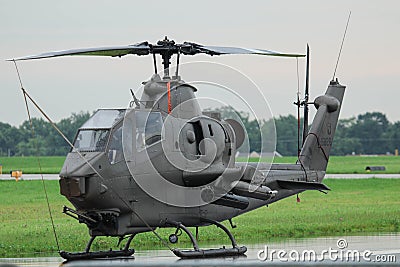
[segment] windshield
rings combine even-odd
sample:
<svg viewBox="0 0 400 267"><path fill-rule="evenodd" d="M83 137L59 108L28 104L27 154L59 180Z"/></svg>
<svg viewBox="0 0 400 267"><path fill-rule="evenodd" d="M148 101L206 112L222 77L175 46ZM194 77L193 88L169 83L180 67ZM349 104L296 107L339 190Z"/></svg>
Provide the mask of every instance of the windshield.
<svg viewBox="0 0 400 267"><path fill-rule="evenodd" d="M109 134L109 130L107 129L95 129L89 130L83 129L78 132L78 133L77 137L74 143L74 147L72 151L74 152L78 151L83 152L95 152L100 151L98 152L104 151L107 143Z"/></svg>
<svg viewBox="0 0 400 267"><path fill-rule="evenodd" d="M111 109L98 109L91 118L82 125L81 129L100 129L111 128L124 114L125 110Z"/></svg>
<svg viewBox="0 0 400 267"><path fill-rule="evenodd" d="M99 109L84 123L78 132L77 136L74 142L74 147L71 152L81 151L79 152L104 152L107 144L109 136L110 128L124 116L125 110L121 109Z"/></svg>
<svg viewBox="0 0 400 267"><path fill-rule="evenodd" d="M161 133L163 122L162 117L160 112L154 112L139 111L135 112L136 124L136 149L141 150L161 140ZM104 152L109 141L110 133L111 129L101 128L103 129L85 129L82 127L78 132L77 136L74 142L74 147L71 152ZM113 164L119 161L123 158L122 141L122 122L113 128L109 147L107 150L110 162ZM117 118L118 120L120 114L114 113L113 116L106 117L110 118L107 123L96 119L100 117L104 117L99 115L111 115L111 112L116 110L107 110L106 114L102 112L98 112L83 126L95 126L93 123L96 122L96 126L101 125L103 126L112 124Z"/></svg>

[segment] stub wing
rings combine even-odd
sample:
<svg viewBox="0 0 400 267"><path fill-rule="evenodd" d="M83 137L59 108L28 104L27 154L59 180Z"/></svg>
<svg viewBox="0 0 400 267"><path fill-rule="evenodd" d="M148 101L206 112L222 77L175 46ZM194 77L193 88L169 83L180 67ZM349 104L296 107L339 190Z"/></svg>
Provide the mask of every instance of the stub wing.
<svg viewBox="0 0 400 267"><path fill-rule="evenodd" d="M276 180L271 182L266 185L272 188L282 189L293 190L317 190L321 191L330 190L330 188L324 184L323 183L315 182L298 181L284 180Z"/></svg>

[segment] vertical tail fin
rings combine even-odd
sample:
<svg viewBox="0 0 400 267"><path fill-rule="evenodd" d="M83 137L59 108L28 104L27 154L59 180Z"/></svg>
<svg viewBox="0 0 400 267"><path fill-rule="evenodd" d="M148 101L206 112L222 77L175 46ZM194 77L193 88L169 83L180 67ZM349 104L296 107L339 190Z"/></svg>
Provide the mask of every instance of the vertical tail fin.
<svg viewBox="0 0 400 267"><path fill-rule="evenodd" d="M306 137L304 144L300 153L299 160L305 168L312 170L325 171L327 166L331 148L338 120L345 89L345 86L339 84L339 81L331 81L325 94L316 98L314 104L317 109L317 112L314 118L311 128Z"/></svg>

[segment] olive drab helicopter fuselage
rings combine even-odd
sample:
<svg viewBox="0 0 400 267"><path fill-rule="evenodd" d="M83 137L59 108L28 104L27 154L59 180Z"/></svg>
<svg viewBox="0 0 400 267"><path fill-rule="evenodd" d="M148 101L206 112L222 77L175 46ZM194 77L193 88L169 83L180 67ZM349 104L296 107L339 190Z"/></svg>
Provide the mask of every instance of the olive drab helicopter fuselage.
<svg viewBox="0 0 400 267"><path fill-rule="evenodd" d="M180 78L178 71L180 56L204 53L210 55L237 54L252 54L276 56L300 57L305 55L279 53L266 50L228 47L205 46L187 42L178 44L166 38L156 44L142 43L134 45L60 51L14 59L13 61L71 55L116 56L120 57L128 54L143 55L153 55L155 74L144 83L142 96L138 100L134 94L130 107L123 109L99 109L80 127L60 173L60 191L72 204L74 208L64 207L63 212L87 225L91 238L84 252L73 253L61 251L61 256L69 260L107 257L130 256L135 251L129 247L134 236L139 233L153 231L157 228L171 227L177 230L169 236L170 243L176 243L179 232L184 231L191 239L193 250L171 249L174 254L182 258L228 256L242 255L247 251L246 247L238 245L229 230L221 222L227 220L233 225L231 219L239 215L307 190L330 190L322 183L327 165L345 89L336 79L331 81L325 94L317 97L313 103L317 111L310 129L306 131L297 162L293 164L238 163L235 159L236 151L243 143L245 132L241 124L232 119L223 119L219 113L202 111L196 98L197 89ZM197 238L198 227L214 224L229 236L232 246L215 249L200 249ZM128 239L124 248L120 250L91 252L90 247L96 236L110 236ZM175 75L170 77L169 70L170 60L173 55L177 55L177 69ZM162 79L157 72L156 55L161 55L165 74ZM187 227L195 227L196 233L192 233ZM308 107L308 101L303 101L303 105Z"/></svg>

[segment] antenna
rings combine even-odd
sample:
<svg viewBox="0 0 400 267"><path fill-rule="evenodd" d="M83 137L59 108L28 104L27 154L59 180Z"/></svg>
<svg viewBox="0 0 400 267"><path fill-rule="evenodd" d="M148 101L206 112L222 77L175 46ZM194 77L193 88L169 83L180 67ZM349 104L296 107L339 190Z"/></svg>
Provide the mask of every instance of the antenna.
<svg viewBox="0 0 400 267"><path fill-rule="evenodd" d="M336 79L335 78L336 73L339 61L341 54L341 53L343 46L347 31L351 15L351 11L350 10L348 17L344 33L340 48L339 53L336 64L333 75L332 80Z"/></svg>

